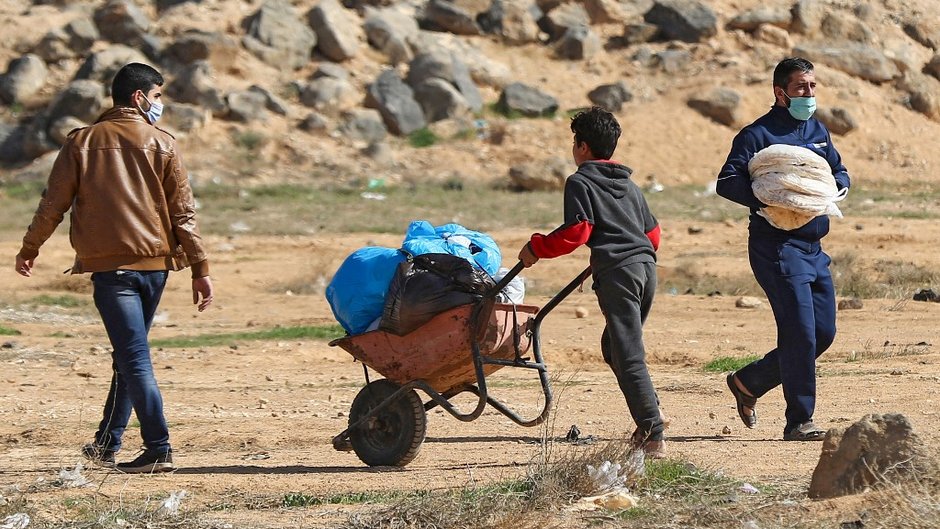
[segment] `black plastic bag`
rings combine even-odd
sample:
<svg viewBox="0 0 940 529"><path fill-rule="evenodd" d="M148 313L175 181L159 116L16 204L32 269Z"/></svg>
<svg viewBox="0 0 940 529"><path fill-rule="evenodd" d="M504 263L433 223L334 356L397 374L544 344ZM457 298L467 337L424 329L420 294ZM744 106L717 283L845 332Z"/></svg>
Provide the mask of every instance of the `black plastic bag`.
<svg viewBox="0 0 940 529"><path fill-rule="evenodd" d="M479 301L488 290L495 287L495 283L489 275L463 258L448 254L431 253L416 256L400 264L389 288L379 329L401 336L410 333L439 313L457 306Z"/></svg>

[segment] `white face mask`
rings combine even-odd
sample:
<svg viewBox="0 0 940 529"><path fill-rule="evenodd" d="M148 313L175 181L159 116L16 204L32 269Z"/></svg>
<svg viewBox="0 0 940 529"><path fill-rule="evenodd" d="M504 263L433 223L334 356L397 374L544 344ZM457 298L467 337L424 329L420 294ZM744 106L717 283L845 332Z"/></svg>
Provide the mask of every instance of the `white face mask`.
<svg viewBox="0 0 940 529"><path fill-rule="evenodd" d="M146 111L138 106L138 108L144 115L150 124L154 124L161 118L164 108L164 104L157 102L151 102L146 95L143 95L144 100L148 103L149 107Z"/></svg>

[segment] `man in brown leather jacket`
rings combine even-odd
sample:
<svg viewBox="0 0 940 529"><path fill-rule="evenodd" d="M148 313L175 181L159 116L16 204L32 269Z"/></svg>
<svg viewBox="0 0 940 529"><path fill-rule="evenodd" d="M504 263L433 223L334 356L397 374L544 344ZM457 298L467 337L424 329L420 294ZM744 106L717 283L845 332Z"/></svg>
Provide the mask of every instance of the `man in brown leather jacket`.
<svg viewBox="0 0 940 529"><path fill-rule="evenodd" d="M170 270L192 269L193 301L201 312L214 300L206 253L196 225L193 196L174 137L153 125L162 114L161 91L164 80L160 72L144 64L132 63L122 67L112 82L113 107L101 115L95 124L70 133L55 162L41 200L16 257L16 272L29 278L41 245L48 239L71 207L70 241L77 255L71 273L90 273L94 286L94 300L112 344L113 376L102 419L93 442L85 446L82 453L91 460L132 474L175 470L162 398L154 376L147 336ZM114 465L114 455L120 448L132 408L138 417L145 450L135 461Z"/></svg>

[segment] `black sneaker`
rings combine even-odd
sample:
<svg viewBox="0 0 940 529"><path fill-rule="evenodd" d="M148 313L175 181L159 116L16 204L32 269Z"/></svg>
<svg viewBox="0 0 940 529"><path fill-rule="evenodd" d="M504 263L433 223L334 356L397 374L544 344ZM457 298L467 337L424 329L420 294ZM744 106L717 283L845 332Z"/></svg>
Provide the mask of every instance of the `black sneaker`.
<svg viewBox="0 0 940 529"><path fill-rule="evenodd" d="M95 443L87 443L82 449L82 455L91 462L98 465L106 467L115 467L115 450L105 448Z"/></svg>
<svg viewBox="0 0 940 529"><path fill-rule="evenodd" d="M165 452L159 452L146 450L133 461L126 463L119 463L114 467L119 471L126 473L151 473L170 472L176 470L172 460L172 449Z"/></svg>

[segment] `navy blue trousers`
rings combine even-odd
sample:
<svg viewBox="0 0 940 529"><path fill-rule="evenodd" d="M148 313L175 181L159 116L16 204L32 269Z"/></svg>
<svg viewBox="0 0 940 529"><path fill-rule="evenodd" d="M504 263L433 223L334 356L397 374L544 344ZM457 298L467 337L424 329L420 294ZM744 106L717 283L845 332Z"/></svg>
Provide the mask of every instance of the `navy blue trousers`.
<svg viewBox="0 0 940 529"><path fill-rule="evenodd" d="M807 242L794 239L780 240L761 239L759 235L749 238L748 246L750 263L756 279L765 292L772 308L777 328L777 346L762 358L737 371L738 379L754 397L760 397L778 385L782 385L786 406L786 422L785 433L812 419L816 401L815 359L828 349L834 339L836 330L835 319L836 315L835 294L829 266L832 260L822 250L819 242Z"/></svg>

